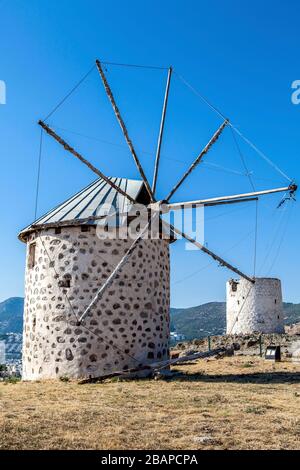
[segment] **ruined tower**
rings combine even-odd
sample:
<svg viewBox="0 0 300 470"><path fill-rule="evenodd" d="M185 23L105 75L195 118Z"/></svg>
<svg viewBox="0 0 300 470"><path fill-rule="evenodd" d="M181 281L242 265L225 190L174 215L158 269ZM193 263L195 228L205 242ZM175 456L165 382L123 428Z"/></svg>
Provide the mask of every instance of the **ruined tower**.
<svg viewBox="0 0 300 470"><path fill-rule="evenodd" d="M55 378L66 376L74 378L94 377L141 366L159 360L167 359L169 354L169 241L161 239L140 240L137 249L119 273L118 277L81 324L77 320L133 242L129 239L112 239L104 235L105 229L92 220L81 224L81 220L101 214L102 208L111 205L118 214L124 212L127 201L103 180L99 179L23 230L18 237L27 244L24 319L23 352L23 379L28 380ZM114 182L139 202L146 203L143 183L139 181L116 178Z"/></svg>
<svg viewBox="0 0 300 470"><path fill-rule="evenodd" d="M282 300L281 283L279 279L269 278L255 278L255 283L252 283L242 277L241 279L237 280L232 279L227 282L227 300L226 313L227 327L226 325L227 334L245 334L254 332L271 333L284 333L284 326Z"/></svg>

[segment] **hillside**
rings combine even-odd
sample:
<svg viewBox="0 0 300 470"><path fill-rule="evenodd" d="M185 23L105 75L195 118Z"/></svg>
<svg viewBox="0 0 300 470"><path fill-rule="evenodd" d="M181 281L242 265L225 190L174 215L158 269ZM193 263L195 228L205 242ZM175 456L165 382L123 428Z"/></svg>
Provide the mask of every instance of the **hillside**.
<svg viewBox="0 0 300 470"><path fill-rule="evenodd" d="M171 308L171 328L179 333L184 334L187 339L200 338L210 335L220 335L224 334L226 326L226 306L225 302L211 302L196 307L177 309L179 308ZM284 315L285 325L290 325L300 322L300 304L284 303Z"/></svg>
<svg viewBox="0 0 300 470"><path fill-rule="evenodd" d="M195 307L178 309L173 307L171 310L171 328L180 333L185 335L187 339L199 338L208 336L209 335L219 335L225 333L226 319L226 307L224 302L211 302Z"/></svg>
<svg viewBox="0 0 300 470"><path fill-rule="evenodd" d="M224 302L211 302L205 304L189 308L171 308L171 329L176 331L185 335L187 339L200 338L210 335L219 335L224 334L225 330L226 314L226 306ZM22 320L24 299L19 297L14 297L8 299L0 304L0 335L11 333L22 333ZM300 322L300 304L284 303L284 309L285 325L291 325Z"/></svg>
<svg viewBox="0 0 300 470"><path fill-rule="evenodd" d="M284 315L285 325L289 325L300 322L300 304L286 303L284 303Z"/></svg>
<svg viewBox="0 0 300 470"><path fill-rule="evenodd" d="M0 334L13 333L21 333L23 325L23 311L24 299L20 297L12 297L0 303Z"/></svg>

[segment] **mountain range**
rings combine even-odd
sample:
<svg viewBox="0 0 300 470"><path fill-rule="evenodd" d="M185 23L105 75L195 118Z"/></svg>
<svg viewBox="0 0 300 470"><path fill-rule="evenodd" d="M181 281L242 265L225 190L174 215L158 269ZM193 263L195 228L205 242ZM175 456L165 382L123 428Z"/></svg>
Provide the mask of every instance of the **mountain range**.
<svg viewBox="0 0 300 470"><path fill-rule="evenodd" d="M225 333L226 327L226 302L211 302L194 307L188 308L171 308L171 330L174 330L184 335L188 340L198 338L206 337L212 335L221 335ZM285 303L283 304L284 316L284 322L286 326L300 322L300 304Z"/></svg>
<svg viewBox="0 0 300 470"><path fill-rule="evenodd" d="M11 333L21 333L23 328L23 315L24 299L21 297L12 297L0 303L0 335Z"/></svg>
<svg viewBox="0 0 300 470"><path fill-rule="evenodd" d="M226 322L226 306L225 302L212 302L189 308L171 308L171 330L184 335L188 339L205 337L209 335L219 335L224 334ZM0 303L0 336L9 333L22 333L24 299L20 297L12 297ZM284 303L284 318L286 326L300 322L300 304Z"/></svg>

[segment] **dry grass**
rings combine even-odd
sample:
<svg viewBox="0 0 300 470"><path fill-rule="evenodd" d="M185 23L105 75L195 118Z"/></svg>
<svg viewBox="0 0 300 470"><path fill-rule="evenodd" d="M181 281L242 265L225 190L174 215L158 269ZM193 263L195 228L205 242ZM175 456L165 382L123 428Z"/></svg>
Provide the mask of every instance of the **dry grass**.
<svg viewBox="0 0 300 470"><path fill-rule="evenodd" d="M80 385L69 382L0 384L0 449L300 449L300 365L289 363L272 364L256 358L235 357L220 360L200 361L198 363L176 367L185 374L167 381L163 380L116 381L100 384Z"/></svg>

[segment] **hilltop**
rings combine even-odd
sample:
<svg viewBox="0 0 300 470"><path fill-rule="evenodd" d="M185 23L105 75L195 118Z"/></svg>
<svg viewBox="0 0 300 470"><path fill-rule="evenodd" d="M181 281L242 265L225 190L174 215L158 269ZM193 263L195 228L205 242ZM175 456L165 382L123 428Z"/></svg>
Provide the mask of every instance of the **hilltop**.
<svg viewBox="0 0 300 470"><path fill-rule="evenodd" d="M102 383L81 385L75 382L0 383L0 392L3 408L0 417L0 449L153 449L161 450L170 449L299 449L300 422L299 417L299 364L284 362L275 364L258 358L228 357L222 359L200 360L193 364L185 364L174 368L180 374L168 380L131 380L127 381L113 380Z"/></svg>
<svg viewBox="0 0 300 470"><path fill-rule="evenodd" d="M226 329L226 302L211 302L199 306L188 308L171 308L171 327L179 333L184 334L187 339L201 338L209 336L216 336L224 334ZM283 304L284 312L284 319L285 325L291 325L300 322L300 304L285 303Z"/></svg>
<svg viewBox="0 0 300 470"><path fill-rule="evenodd" d="M9 333L22 333L23 325L23 317L24 299L21 297L12 297L0 303L0 336Z"/></svg>

